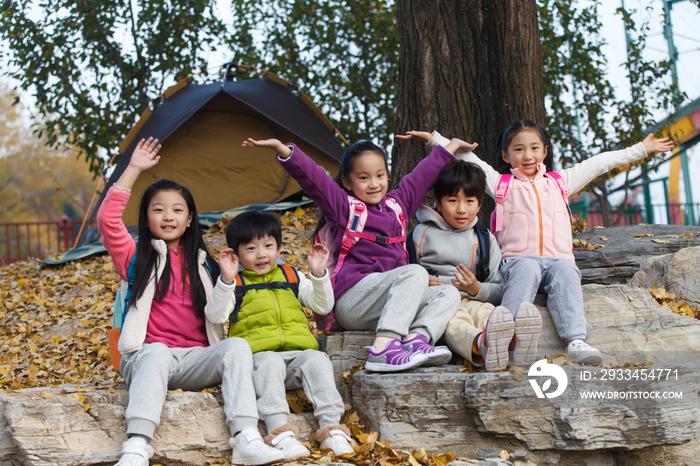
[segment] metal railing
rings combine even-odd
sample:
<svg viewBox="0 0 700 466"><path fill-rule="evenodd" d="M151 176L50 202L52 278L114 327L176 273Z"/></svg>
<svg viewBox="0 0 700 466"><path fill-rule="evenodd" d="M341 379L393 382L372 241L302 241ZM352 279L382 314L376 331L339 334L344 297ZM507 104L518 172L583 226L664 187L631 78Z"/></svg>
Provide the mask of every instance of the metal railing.
<svg viewBox="0 0 700 466"><path fill-rule="evenodd" d="M63 218L57 221L0 223L0 266L32 258L43 259L72 248L82 223L81 219L72 221L67 218Z"/></svg>
<svg viewBox="0 0 700 466"><path fill-rule="evenodd" d="M700 219L700 203L686 204L676 204L665 203L661 204L637 205L623 209L622 215L619 217L619 209L613 210L611 214L611 221L616 224L621 225L634 225L642 223L650 223L648 219L653 219L653 223L659 224L678 225L690 225L697 226L698 219ZM574 207L571 212L576 213L587 220L589 229L603 225L602 213L598 210L594 209L585 210ZM651 213L646 209L651 207ZM687 215L692 210L693 215Z"/></svg>

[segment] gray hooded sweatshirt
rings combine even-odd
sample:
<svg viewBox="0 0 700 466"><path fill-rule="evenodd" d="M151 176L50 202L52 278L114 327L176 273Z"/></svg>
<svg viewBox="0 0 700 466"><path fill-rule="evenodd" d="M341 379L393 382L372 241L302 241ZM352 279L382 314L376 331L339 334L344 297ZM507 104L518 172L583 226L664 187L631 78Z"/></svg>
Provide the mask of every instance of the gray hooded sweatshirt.
<svg viewBox="0 0 700 466"><path fill-rule="evenodd" d="M413 241L418 263L424 267L435 271L442 282L451 285L457 267L461 262L474 273L479 259L479 243L477 234L474 228L477 218L468 227L461 229L455 229L434 209L423 203L416 214L420 223L413 232ZM503 292L503 279L499 271L499 265L501 258L501 252L493 235L489 232L490 242L490 259L489 264L490 274L486 282L482 282L480 291L475 297L461 290L462 298L468 298L491 303L495 305L500 303Z"/></svg>

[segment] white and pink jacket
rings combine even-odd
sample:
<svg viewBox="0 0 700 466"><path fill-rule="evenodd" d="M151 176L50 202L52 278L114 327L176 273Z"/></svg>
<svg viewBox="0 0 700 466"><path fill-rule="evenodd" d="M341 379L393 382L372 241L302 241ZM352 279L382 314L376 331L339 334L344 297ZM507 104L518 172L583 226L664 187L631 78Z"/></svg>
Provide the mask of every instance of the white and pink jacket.
<svg viewBox="0 0 700 466"><path fill-rule="evenodd" d="M539 164L537 173L531 180L518 169L511 169L513 176L504 203L503 228L498 237L503 259L516 256L536 256L553 257L573 261L571 224L567 205L555 180L548 176L544 164ZM594 179L616 167L643 159L648 155L641 142L626 149L602 153L566 169L558 172L569 189L571 195L578 192ZM458 152L454 154L459 159L477 164L484 170L487 180L486 192L493 198L501 175L495 169L471 152ZM428 143L430 147L447 145L450 141L434 131L432 138Z"/></svg>

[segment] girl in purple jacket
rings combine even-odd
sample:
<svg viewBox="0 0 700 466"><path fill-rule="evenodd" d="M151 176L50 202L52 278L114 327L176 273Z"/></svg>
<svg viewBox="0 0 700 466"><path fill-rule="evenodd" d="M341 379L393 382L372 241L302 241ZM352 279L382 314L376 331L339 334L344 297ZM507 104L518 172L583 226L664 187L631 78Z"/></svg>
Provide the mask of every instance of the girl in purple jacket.
<svg viewBox="0 0 700 466"><path fill-rule="evenodd" d="M388 182L387 157L383 150L371 142L362 141L351 146L343 155L340 172L336 181L294 144L284 145L277 139L259 140L248 139L242 146L267 148L275 151L279 162L318 206L326 221L334 242L333 258L337 261L348 223L352 198L358 199L368 212L363 232L374 237L375 241L362 238L349 250L341 269L335 273L334 291L336 302L334 312L339 324L347 330L375 330L377 336L369 352L365 368L370 371L389 372L404 370L423 365L444 365L451 359L451 352L444 346L432 346L443 334L460 301L459 291L452 286L429 287L428 274L424 268L415 264L407 265L405 241L386 241L404 236L405 222L415 213L443 166L453 159L455 150L471 150L477 146L454 138L445 148L438 147L409 174L402 179L398 187L387 196ZM409 131L402 139L411 139L423 133ZM390 203L400 206L400 216L387 202L388 196Z"/></svg>

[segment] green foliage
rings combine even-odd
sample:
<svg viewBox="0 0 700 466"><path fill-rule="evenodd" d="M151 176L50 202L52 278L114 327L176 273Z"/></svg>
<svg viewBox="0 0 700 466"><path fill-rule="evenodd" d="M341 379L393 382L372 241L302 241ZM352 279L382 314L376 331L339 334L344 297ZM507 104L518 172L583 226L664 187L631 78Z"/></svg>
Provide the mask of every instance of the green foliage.
<svg viewBox="0 0 700 466"><path fill-rule="evenodd" d="M249 63L274 72L293 82L304 92L310 95L314 101L332 120L350 144L360 139L372 139L385 147L392 143L398 81L398 31L396 26L394 2L380 1L328 0L306 1L271 0L263 2L248 0L233 0L235 23L239 30L231 40L231 48L239 51L238 60L242 63Z"/></svg>
<svg viewBox="0 0 700 466"><path fill-rule="evenodd" d="M114 0L76 0L72 1L46 0L32 2L5 0L0 5L0 33L10 48L1 56L9 66L9 75L19 81L21 89L31 92L44 119L43 130L39 130L39 137L45 131L47 143L51 146L67 144L78 148L96 175L103 169L104 161L99 155L101 149L112 155L116 153L121 140L147 106L150 99L158 95L179 76L184 77L206 65L204 52L218 43L227 29L213 10L214 0L173 0L166 2L147 0L137 2Z"/></svg>
<svg viewBox="0 0 700 466"><path fill-rule="evenodd" d="M654 124L654 112L669 113L685 98L680 92L675 96L670 77L670 61L656 62L644 59L643 52L649 30L648 21L635 22L632 11L617 10L623 19L628 35L628 59L624 65L631 91L631 98L622 98L607 78L610 72L601 49L606 42L599 32L602 25L597 10L601 1L580 3L574 0L538 0L548 114L548 129L558 152L558 158L564 167L580 162L601 152L631 146L645 138L644 130ZM591 183L590 188L606 211L608 188L606 181L618 174L620 170L614 170ZM647 170L656 169L662 156L647 158L642 164Z"/></svg>

